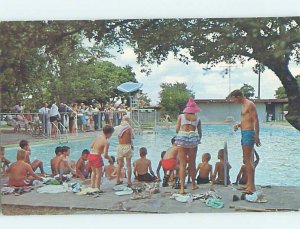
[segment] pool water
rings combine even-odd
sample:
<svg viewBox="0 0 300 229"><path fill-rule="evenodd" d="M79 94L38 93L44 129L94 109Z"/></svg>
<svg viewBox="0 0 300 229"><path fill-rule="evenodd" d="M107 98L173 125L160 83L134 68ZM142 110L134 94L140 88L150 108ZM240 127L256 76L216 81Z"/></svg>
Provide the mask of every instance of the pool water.
<svg viewBox="0 0 300 229"><path fill-rule="evenodd" d="M262 125L260 132L260 137L262 146L256 149L261 158L256 170L256 183L263 185L271 184L272 185L281 185L300 186L300 132L292 128L280 127L274 127L267 125ZM229 161L232 167L230 171L231 182L234 182L242 164L242 152L240 142L240 131L232 132L232 125L203 125L203 133L202 144L198 146L197 165L201 160L201 155L207 152L211 154L211 159L210 163L214 166L217 161L217 152L224 146L224 142L227 141L228 147L228 153ZM137 135L134 142L135 148L133 159L134 161L139 157L138 150L142 146L148 148L148 153L147 157L152 161L152 168L155 173L159 161L161 152L171 146L170 140L175 134L175 129L161 129L158 134L145 134ZM50 173L50 160L54 155L54 149L59 144L50 144L46 145L31 145L32 152L31 159L32 161L37 158L43 160L46 172ZM71 148L70 160L77 160L80 156L83 149L89 149L93 138L74 140L66 144ZM110 145L109 154L116 156L117 142L117 137L113 136L110 140ZM10 161L15 161L17 148L6 148L6 156ZM104 164L108 164L107 159Z"/></svg>

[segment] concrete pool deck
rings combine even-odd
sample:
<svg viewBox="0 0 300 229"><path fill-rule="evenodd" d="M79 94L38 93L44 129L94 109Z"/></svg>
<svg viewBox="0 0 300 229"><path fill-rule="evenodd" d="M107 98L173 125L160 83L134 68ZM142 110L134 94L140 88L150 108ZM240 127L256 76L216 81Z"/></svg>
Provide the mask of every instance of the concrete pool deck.
<svg viewBox="0 0 300 229"><path fill-rule="evenodd" d="M244 200L233 202L233 195L241 196L241 191L236 190L233 186L215 186L213 187L222 197L224 204L224 208L220 209L216 209L208 207L201 200L195 200L191 203L182 203L170 198L171 194L179 191L169 188L160 188L160 193L152 194L150 199L130 200L131 195L117 196L112 189L114 185L113 181L106 181L101 189L105 192L97 198L89 196L79 196L70 192L55 194L41 194L34 190L19 196L11 195L2 195L1 198L2 211L4 215L7 207L15 207L16 209L24 207L35 209L46 208L69 209L74 211L66 211L65 214L87 214L128 213L130 214L137 213L222 213L248 211L252 212L297 211L300 209L300 187L284 186L276 186L260 187L268 203L251 203ZM203 193L210 190L211 185L200 185L198 190L192 191L189 183L187 192L198 194ZM3 185L8 178L4 177L0 180ZM16 212L12 214L17 215L22 214L22 211ZM35 214L42 214L37 210Z"/></svg>

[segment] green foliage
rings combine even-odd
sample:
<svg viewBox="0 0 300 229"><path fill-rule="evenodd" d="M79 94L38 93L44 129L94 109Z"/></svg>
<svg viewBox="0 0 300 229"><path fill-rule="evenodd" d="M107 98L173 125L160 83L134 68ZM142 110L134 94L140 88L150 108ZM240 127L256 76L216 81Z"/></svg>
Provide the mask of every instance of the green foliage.
<svg viewBox="0 0 300 229"><path fill-rule="evenodd" d="M240 89L243 93L245 97L249 99L254 97L255 93L255 89L250 85L246 84L244 84Z"/></svg>
<svg viewBox="0 0 300 229"><path fill-rule="evenodd" d="M186 84L177 82L175 83L162 83L160 87L161 87L161 90L159 95L160 99L160 106L162 107L163 111L168 113L169 114L173 117L175 117L180 113L182 112L190 96L194 97L194 93L190 90L188 89Z"/></svg>
<svg viewBox="0 0 300 229"><path fill-rule="evenodd" d="M145 107L150 106L151 100L146 93L141 92L138 94L138 98L140 102L141 106L141 107Z"/></svg>

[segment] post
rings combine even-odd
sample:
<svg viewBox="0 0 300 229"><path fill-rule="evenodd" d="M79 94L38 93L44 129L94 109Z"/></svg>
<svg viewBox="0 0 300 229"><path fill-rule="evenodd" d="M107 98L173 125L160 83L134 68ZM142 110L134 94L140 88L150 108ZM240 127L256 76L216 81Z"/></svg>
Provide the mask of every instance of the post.
<svg viewBox="0 0 300 229"><path fill-rule="evenodd" d="M228 175L228 166L227 168L228 160L228 154L227 143L225 140L224 145L224 186L227 186L228 184L228 179L227 181Z"/></svg>
<svg viewBox="0 0 300 229"><path fill-rule="evenodd" d="M258 78L258 99L260 99L260 88L261 74L261 65L259 64Z"/></svg>

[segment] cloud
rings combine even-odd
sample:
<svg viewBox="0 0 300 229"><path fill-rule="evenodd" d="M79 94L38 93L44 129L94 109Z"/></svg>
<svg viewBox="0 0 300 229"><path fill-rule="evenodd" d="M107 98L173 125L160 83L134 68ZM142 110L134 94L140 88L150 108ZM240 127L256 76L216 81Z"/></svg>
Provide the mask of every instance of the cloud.
<svg viewBox="0 0 300 229"><path fill-rule="evenodd" d="M227 75L222 76L222 72L226 68L223 62L206 72L203 69L205 65L193 62L187 65L174 58L174 57L171 53L168 59L160 65L155 65L151 66L152 73L148 76L140 72L141 68L136 62L136 56L131 48L124 49L124 54L112 53L116 58L110 61L120 66L131 65L136 75L137 80L143 84L143 90L151 99L153 104L157 104L159 100L160 83L165 82L171 83L178 82L183 82L187 83L188 87L194 91L197 99L210 98L225 98L229 92L229 76ZM231 90L236 89L241 87L245 83L253 86L257 96L258 80L258 76L253 72L252 68L256 62L252 60L242 65L233 66L231 69ZM271 70L267 69L261 75L261 98L274 98L275 90L282 85L277 76L271 71ZM300 74L299 66L291 65L291 70L293 74Z"/></svg>

